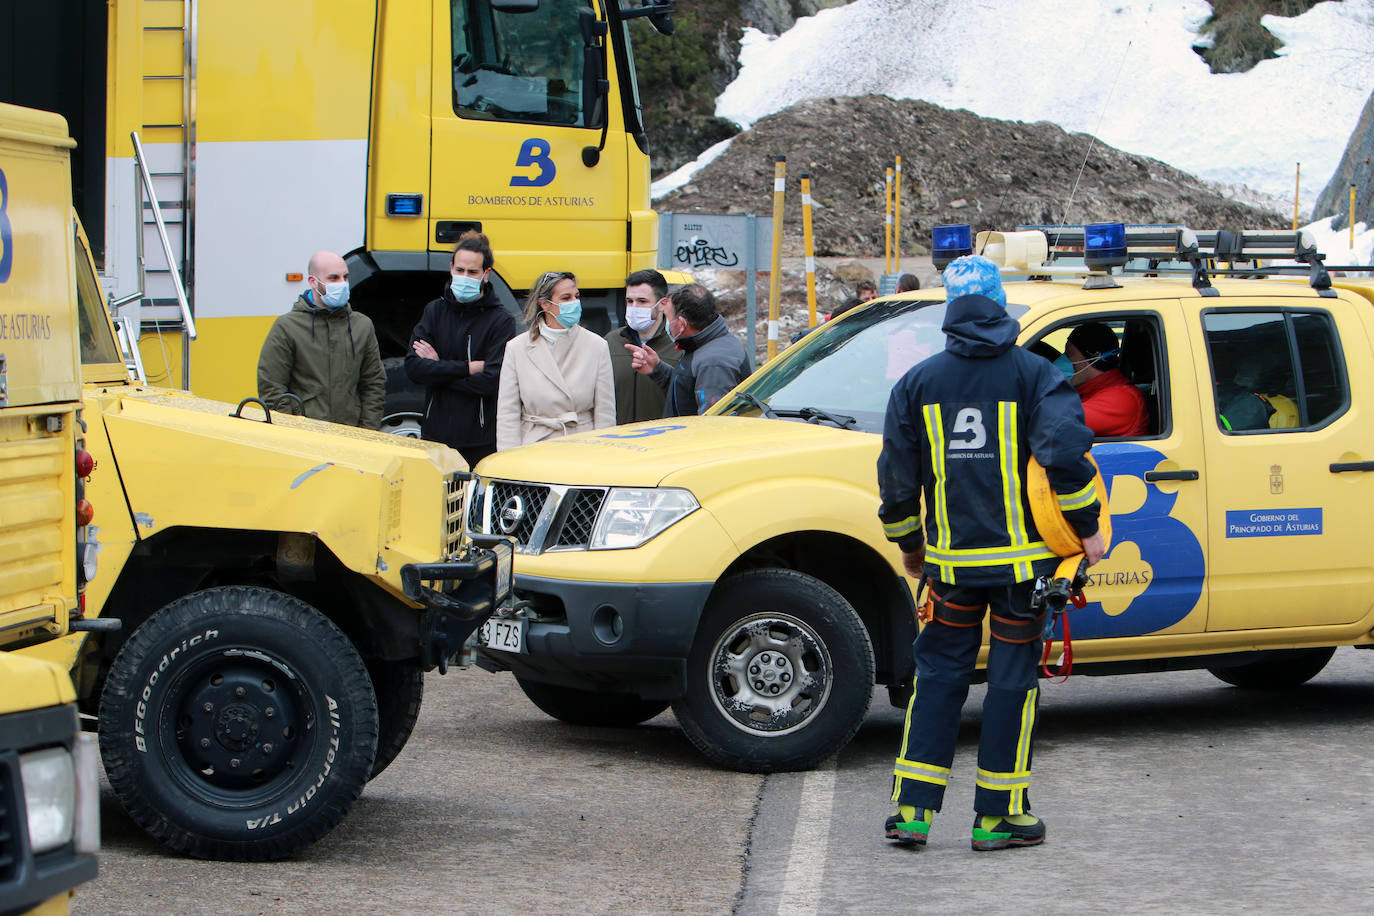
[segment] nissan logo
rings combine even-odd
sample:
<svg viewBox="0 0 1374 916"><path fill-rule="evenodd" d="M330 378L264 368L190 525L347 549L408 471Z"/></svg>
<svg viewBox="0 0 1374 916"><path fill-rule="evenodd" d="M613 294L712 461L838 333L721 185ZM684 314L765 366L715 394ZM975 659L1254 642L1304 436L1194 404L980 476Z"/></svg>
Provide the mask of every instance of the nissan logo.
<svg viewBox="0 0 1374 916"><path fill-rule="evenodd" d="M525 512L523 500L517 495L513 495L502 504L498 512L498 525L503 533L510 534L514 532L524 517Z"/></svg>

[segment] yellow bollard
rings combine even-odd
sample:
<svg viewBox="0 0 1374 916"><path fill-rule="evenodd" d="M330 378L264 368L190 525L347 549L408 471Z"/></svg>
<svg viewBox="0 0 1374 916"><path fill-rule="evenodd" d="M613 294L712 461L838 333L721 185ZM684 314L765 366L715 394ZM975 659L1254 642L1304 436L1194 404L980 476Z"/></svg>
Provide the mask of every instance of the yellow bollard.
<svg viewBox="0 0 1374 916"><path fill-rule="evenodd" d="M1292 224L1292 228L1295 232L1299 227L1299 211L1300 177L1301 165L1299 161L1295 167L1295 178L1294 207Z"/></svg>
<svg viewBox="0 0 1374 916"><path fill-rule="evenodd" d="M778 353L778 327L781 287L781 249L782 245L786 163L786 156L778 156L775 160L773 230L773 245L770 276L769 305L769 313L767 337L767 358L772 359Z"/></svg>
<svg viewBox="0 0 1374 916"><path fill-rule="evenodd" d="M894 199L894 223L893 264L890 273L895 274L900 273L901 249L901 222L902 166L901 156L897 155L895 160Z"/></svg>
<svg viewBox="0 0 1374 916"><path fill-rule="evenodd" d="M1349 187L1349 248L1353 254L1355 244L1355 229L1356 185L1352 182Z"/></svg>
<svg viewBox="0 0 1374 916"><path fill-rule="evenodd" d="M893 178L894 172L893 168L887 167L885 175L885 224L884 273L891 273L892 241L893 219L892 213L893 199Z"/></svg>
<svg viewBox="0 0 1374 916"><path fill-rule="evenodd" d="M808 315L808 328L814 328L817 324L814 247L813 240L812 205L810 178L809 173L803 172L800 177L801 181L806 288Z"/></svg>

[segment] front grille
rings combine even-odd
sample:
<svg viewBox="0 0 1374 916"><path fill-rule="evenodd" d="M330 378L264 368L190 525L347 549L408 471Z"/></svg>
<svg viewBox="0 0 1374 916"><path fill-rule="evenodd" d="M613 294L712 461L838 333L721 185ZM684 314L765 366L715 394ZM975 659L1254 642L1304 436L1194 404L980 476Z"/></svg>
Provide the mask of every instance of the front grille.
<svg viewBox="0 0 1374 916"><path fill-rule="evenodd" d="M465 483L458 474L450 474L445 481L445 556L451 556L458 552L463 532L463 503Z"/></svg>
<svg viewBox="0 0 1374 916"><path fill-rule="evenodd" d="M527 545L548 499L549 488L544 486L501 481L493 481L489 490L487 511L490 533L512 538L520 545Z"/></svg>
<svg viewBox="0 0 1374 916"><path fill-rule="evenodd" d="M511 481L479 481L468 508L467 527L470 533L514 539L517 553L538 554L551 549L585 549L588 545L601 507L607 492L605 488L578 488Z"/></svg>
<svg viewBox="0 0 1374 916"><path fill-rule="evenodd" d="M605 497L605 491L600 489L576 489L568 492L564 499L569 505L555 543L559 547L584 547L588 545L600 509Z"/></svg>

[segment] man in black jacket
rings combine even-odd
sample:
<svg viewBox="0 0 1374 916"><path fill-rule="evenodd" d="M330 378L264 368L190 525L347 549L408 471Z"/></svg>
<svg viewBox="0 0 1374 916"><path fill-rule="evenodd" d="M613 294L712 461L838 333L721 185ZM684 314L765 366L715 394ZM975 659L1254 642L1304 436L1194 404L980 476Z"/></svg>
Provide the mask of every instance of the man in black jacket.
<svg viewBox="0 0 1374 916"><path fill-rule="evenodd" d="M423 439L444 443L458 450L471 468L496 449L496 405L499 377L506 344L517 333L513 317L503 309L488 278L495 259L486 236L471 230L460 237L451 260L451 278L441 297L428 303L413 332L404 367L409 378L427 389L421 431Z"/></svg>
<svg viewBox="0 0 1374 916"><path fill-rule="evenodd" d="M668 330L684 355L679 366L670 368L650 346L624 345L631 353L631 365L635 371L647 375L666 392L663 418L701 414L749 374L748 360L743 346L730 330L724 318L718 314L713 294L700 284L690 284L675 291L663 308Z"/></svg>
<svg viewBox="0 0 1374 916"><path fill-rule="evenodd" d="M683 355L677 348L667 329L668 285L666 278L657 270L646 269L633 272L627 277L625 290L626 326L611 329L605 336L610 352L616 395L616 424L657 419L663 415L665 392L647 379L641 384L640 375L632 366L632 348L624 344L652 347L662 363L672 369L678 365Z"/></svg>
<svg viewBox="0 0 1374 916"><path fill-rule="evenodd" d="M1031 813L1028 792L1038 708L1037 666L1044 611L1036 616L1029 599L1037 576L1052 575L1059 560L1041 538L1030 512L1026 471L1031 455L1043 466L1064 517L1080 536L1089 566L1102 557L1105 542L1097 527L1101 501L1095 489L1095 468L1085 456L1093 441L1078 395L1051 363L1016 345L1019 324L1005 312L1006 301L997 266L984 257L970 256L954 260L946 270L945 350L917 364L898 381L890 395L877 471L885 536L899 545L908 576L929 579L933 617L923 626L915 643L916 679L894 773L893 799L899 811L885 823L885 835L904 844L925 844L934 811L940 810L953 759L963 705L978 655L984 614L991 607L990 642L977 769L972 847L979 851L1040 844L1046 835L1043 823Z"/></svg>

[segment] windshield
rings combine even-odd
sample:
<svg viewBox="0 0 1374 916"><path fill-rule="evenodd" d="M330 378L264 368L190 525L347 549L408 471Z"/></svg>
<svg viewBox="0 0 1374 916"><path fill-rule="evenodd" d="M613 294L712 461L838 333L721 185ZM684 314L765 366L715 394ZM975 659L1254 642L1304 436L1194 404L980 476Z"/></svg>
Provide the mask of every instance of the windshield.
<svg viewBox="0 0 1374 916"><path fill-rule="evenodd" d="M739 391L713 413L764 413L744 395L763 401L773 413L818 422L825 420L814 415L819 411L854 421L852 428L881 434L890 389L912 366L945 348L945 336L941 329L945 313L945 301L904 301L880 302L817 329L788 351L785 357ZM1025 306L1008 306L1008 314L1018 319L1026 310Z"/></svg>

